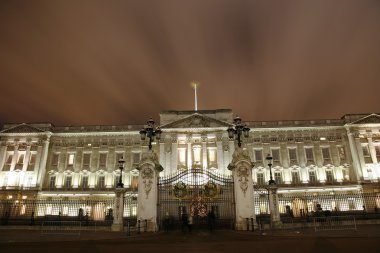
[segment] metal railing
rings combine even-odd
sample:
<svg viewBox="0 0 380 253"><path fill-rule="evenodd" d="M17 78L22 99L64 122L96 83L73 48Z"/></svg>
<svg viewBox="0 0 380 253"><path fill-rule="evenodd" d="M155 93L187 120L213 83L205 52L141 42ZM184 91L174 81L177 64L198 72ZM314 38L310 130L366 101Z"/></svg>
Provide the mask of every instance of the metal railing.
<svg viewBox="0 0 380 253"><path fill-rule="evenodd" d="M317 217L313 218L314 229L316 233L318 231L335 230L357 230L356 219L355 221L355 216L332 216L328 217Z"/></svg>
<svg viewBox="0 0 380 253"><path fill-rule="evenodd" d="M40 230L41 235L75 235L80 236L81 232L81 230L82 222L78 221L43 221L41 225Z"/></svg>

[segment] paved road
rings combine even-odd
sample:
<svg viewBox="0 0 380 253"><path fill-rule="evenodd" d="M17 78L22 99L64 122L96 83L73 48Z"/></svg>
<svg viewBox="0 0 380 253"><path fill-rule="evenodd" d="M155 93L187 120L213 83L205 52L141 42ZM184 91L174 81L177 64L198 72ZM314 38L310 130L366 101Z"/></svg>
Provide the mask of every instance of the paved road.
<svg viewBox="0 0 380 253"><path fill-rule="evenodd" d="M375 227L365 233L349 232L345 231L331 232L323 234L317 234L305 231L298 233L292 231L262 235L257 233L230 231L215 231L211 234L207 231L194 231L190 234L173 231L166 233L145 234L128 237L123 233L101 232L90 232L82 233L81 237L70 235L58 235L40 236L38 231L22 230L0 230L0 253L15 252L63 253L106 252L130 252L137 253L142 252L167 253L174 252L178 253L217 252L229 252L236 253L251 252L280 253L284 252L301 253L330 253L351 253L380 252L380 239L379 228ZM345 235L339 235L341 232Z"/></svg>

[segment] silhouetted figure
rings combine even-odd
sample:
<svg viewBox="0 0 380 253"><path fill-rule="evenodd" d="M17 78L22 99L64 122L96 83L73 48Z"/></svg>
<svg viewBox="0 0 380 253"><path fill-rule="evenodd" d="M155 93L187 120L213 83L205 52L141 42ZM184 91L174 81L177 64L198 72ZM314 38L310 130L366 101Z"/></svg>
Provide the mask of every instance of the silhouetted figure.
<svg viewBox="0 0 380 253"><path fill-rule="evenodd" d="M85 219L85 226L88 226L89 224L89 217L88 212L86 212Z"/></svg>
<svg viewBox="0 0 380 253"><path fill-rule="evenodd" d="M193 221L193 217L190 215L188 219L188 229L190 233L192 230Z"/></svg>
<svg viewBox="0 0 380 253"><path fill-rule="evenodd" d="M30 224L32 227L35 223L35 221L34 214L36 213L32 212L31 215L31 219Z"/></svg>
<svg viewBox="0 0 380 253"><path fill-rule="evenodd" d="M181 220L182 218L182 224L181 229L182 227L182 232L184 232L187 227L188 229L188 216L186 212L183 212L182 215Z"/></svg>
<svg viewBox="0 0 380 253"><path fill-rule="evenodd" d="M83 209L81 208L79 208L78 215L78 220L81 221L83 220Z"/></svg>
<svg viewBox="0 0 380 253"><path fill-rule="evenodd" d="M165 232L168 232L169 231L170 221L170 217L168 212L166 212L164 219L163 225L164 227Z"/></svg>
<svg viewBox="0 0 380 253"><path fill-rule="evenodd" d="M214 212L212 210L208 213L207 217L208 221L208 225L210 232L214 230L213 229L215 228L215 220L216 218Z"/></svg>

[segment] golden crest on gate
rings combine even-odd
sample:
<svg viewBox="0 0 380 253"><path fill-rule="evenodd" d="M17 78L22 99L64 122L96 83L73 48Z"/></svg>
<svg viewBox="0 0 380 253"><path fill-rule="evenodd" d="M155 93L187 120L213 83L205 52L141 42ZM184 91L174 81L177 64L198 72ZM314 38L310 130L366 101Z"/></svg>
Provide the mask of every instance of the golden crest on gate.
<svg viewBox="0 0 380 253"><path fill-rule="evenodd" d="M219 186L215 183L211 181L208 181L204 186L204 196L208 198L212 198L216 197L219 192Z"/></svg>
<svg viewBox="0 0 380 253"><path fill-rule="evenodd" d="M189 190L189 188L184 182L180 181L173 186L173 193L174 197L179 198L177 199L182 199L187 197Z"/></svg>

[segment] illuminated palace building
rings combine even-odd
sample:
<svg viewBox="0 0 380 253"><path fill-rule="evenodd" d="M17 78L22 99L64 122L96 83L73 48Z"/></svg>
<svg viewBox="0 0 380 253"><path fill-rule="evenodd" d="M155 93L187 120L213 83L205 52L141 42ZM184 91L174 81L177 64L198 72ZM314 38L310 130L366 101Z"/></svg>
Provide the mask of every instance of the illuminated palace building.
<svg viewBox="0 0 380 253"><path fill-rule="evenodd" d="M5 124L0 134L0 218L5 219L34 217L36 220L58 215L63 219L75 219L83 215L96 222L114 218L115 190L122 174L124 204L123 218L139 218L139 198L146 199L155 190L156 222L160 225L165 214L179 220L182 212L186 211L195 218L204 216L206 212L213 211L219 220L228 222L235 220L240 204L236 189L240 189L245 197L250 188L244 182L252 182L252 206L255 219L270 213L267 188L271 175L278 189L278 208L281 216L303 217L326 211L344 213L376 213L380 207L379 181L380 177L380 114L347 114L340 119L326 120L265 121L245 122L250 131L239 135L240 140L230 138L227 129L235 126L232 110L226 109L193 111L165 111L160 114L161 137L152 140L152 149L163 169L159 174L157 183L150 181L149 173L142 172L139 167L144 159L144 152L148 151L149 137L142 141L140 131L144 125L102 126L55 126L49 123L27 124ZM234 176L230 166L239 141L243 152L248 155L253 167L247 172L250 178L244 178L244 173L240 171ZM124 170L119 169L119 159L125 159ZM270 167L266 158L269 153L272 159ZM140 192L140 184L145 184Z"/></svg>

